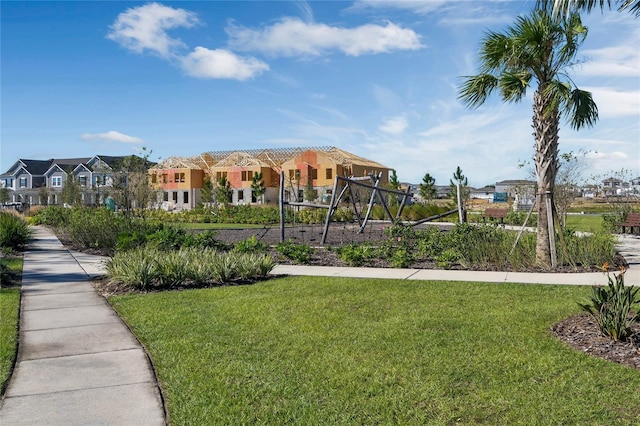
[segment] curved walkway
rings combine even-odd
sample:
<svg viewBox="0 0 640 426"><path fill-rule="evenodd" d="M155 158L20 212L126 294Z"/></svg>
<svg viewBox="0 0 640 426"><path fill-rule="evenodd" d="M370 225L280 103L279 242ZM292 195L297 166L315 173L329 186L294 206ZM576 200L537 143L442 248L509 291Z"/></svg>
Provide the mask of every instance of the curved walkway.
<svg viewBox="0 0 640 426"><path fill-rule="evenodd" d="M45 228L34 227L32 240L24 257L19 345L17 362L0 410L0 425L97 425L166 425L164 409L160 391L145 351L123 322L103 298L97 294L89 280L90 276L71 253L63 247L55 236ZM86 269L97 266L95 260L85 257Z"/></svg>

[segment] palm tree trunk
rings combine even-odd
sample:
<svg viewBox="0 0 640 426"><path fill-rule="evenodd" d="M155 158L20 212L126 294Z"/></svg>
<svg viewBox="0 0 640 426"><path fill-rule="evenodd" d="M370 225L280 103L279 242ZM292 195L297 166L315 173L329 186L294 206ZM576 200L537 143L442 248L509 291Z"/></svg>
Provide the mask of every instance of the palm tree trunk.
<svg viewBox="0 0 640 426"><path fill-rule="evenodd" d="M536 254L536 263L541 266L547 268L551 267L551 243L554 236L549 229L549 218L547 212L547 205L549 197L553 203L553 195L556 174L558 167L558 145L559 115L557 110L550 113L544 110L544 105L549 105L549 101L544 100L543 87L539 87L534 96L534 112L533 123L535 142L535 154L534 158L537 178L537 189L536 200L538 216L537 227Z"/></svg>

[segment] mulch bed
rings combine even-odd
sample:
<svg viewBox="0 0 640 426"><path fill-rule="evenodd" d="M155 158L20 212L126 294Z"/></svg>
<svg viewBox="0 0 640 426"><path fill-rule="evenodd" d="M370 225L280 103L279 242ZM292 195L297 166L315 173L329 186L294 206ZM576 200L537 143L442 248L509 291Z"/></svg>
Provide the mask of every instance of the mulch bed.
<svg viewBox="0 0 640 426"><path fill-rule="evenodd" d="M628 342L617 342L601 334L595 321L587 314L582 314L570 317L554 325L551 329L552 334L569 346L581 352L613 362L625 365L633 368L640 369L640 323L636 323L632 328L635 333Z"/></svg>

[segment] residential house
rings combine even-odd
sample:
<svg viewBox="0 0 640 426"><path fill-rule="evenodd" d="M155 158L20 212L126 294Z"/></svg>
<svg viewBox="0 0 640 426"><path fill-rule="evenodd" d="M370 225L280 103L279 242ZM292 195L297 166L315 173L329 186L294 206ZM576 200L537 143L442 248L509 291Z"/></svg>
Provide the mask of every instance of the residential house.
<svg viewBox="0 0 640 426"><path fill-rule="evenodd" d="M469 188L470 191L469 196L472 199L479 199L486 200L493 203L494 198L495 188L492 186L486 186L478 189L473 188Z"/></svg>
<svg viewBox="0 0 640 426"><path fill-rule="evenodd" d="M611 196L620 195L623 191L623 180L616 178L610 177L603 180L602 183L603 192L605 196Z"/></svg>
<svg viewBox="0 0 640 426"><path fill-rule="evenodd" d="M514 208L521 210L528 210L535 201L537 184L535 181L527 180L505 180L495 183L494 201L501 201L514 200Z"/></svg>
<svg viewBox="0 0 640 426"><path fill-rule="evenodd" d="M106 197L113 183L113 175L125 162L127 158L133 158L142 159L136 156L106 156L98 155L93 157L43 160L19 159L4 173L0 175L0 186L8 189L10 201L27 205L62 204L61 193L66 181L71 177L79 183L81 203L85 205L100 205Z"/></svg>

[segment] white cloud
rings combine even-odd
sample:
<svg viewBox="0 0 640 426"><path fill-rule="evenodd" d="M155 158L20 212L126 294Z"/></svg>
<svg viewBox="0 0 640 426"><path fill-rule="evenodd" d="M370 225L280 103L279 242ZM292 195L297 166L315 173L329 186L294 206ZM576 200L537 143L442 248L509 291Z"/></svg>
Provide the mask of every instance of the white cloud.
<svg viewBox="0 0 640 426"><path fill-rule="evenodd" d="M420 1L412 0L408 1L396 0L356 0L350 9L352 10L373 9L400 9L409 11L418 14L427 14L439 9L448 4L450 4L450 0L438 0Z"/></svg>
<svg viewBox="0 0 640 426"><path fill-rule="evenodd" d="M143 143L143 139L131 136L126 135L116 131L112 130L104 133L86 133L81 135L81 139L89 141L92 140L101 140L111 142L115 142L136 144Z"/></svg>
<svg viewBox="0 0 640 426"><path fill-rule="evenodd" d="M403 116L399 116L386 119L379 128L379 130L385 133L393 135L398 135L404 132L408 128L408 123L407 119Z"/></svg>
<svg viewBox="0 0 640 426"><path fill-rule="evenodd" d="M627 116L640 116L640 91L627 90L621 91L614 88L606 87L585 87L581 89L592 92L593 98L598 108L600 118L609 118Z"/></svg>
<svg viewBox="0 0 640 426"><path fill-rule="evenodd" d="M181 40L169 37L166 31L172 29L182 27L192 27L198 23L197 17L194 13L181 9L176 9L156 3L150 3L145 5L128 9L119 15L115 22L110 27L110 31L107 37L128 49L141 54L146 50L164 57L170 57L174 55L176 50L185 46Z"/></svg>
<svg viewBox="0 0 640 426"><path fill-rule="evenodd" d="M246 80L261 74L265 71L269 70L269 66L265 63L253 57L241 57L227 50L221 49L212 50L202 47L196 47L193 52L181 59L182 68L190 76L201 78L226 79Z"/></svg>
<svg viewBox="0 0 640 426"><path fill-rule="evenodd" d="M258 51L275 56L317 56L333 50L338 50L349 56L357 56L368 54L386 53L397 50L415 50L423 47L417 33L410 29L402 28L390 22L383 26L372 24L368 24L353 28L344 28L316 23L307 23L297 18L286 17L282 19L274 25L257 30L239 26L231 23L227 26L226 31L230 39L228 44L234 49L246 51Z"/></svg>
<svg viewBox="0 0 640 426"><path fill-rule="evenodd" d="M583 65L577 72L578 74L588 76L623 77L638 77L640 74L640 52L637 46L621 45L622 46L608 47L597 49L586 50L582 53L592 59Z"/></svg>

